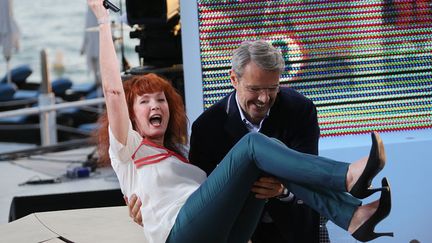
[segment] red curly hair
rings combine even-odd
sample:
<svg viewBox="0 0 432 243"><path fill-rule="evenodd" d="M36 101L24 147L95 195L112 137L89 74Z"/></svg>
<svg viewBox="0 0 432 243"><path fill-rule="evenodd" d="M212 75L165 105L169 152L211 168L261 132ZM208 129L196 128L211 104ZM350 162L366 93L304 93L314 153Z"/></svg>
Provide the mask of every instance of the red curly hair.
<svg viewBox="0 0 432 243"><path fill-rule="evenodd" d="M123 82L128 110L133 129L136 130L136 118L133 109L133 105L136 97L147 93L164 92L169 106L170 117L167 129L164 136L164 146L169 149L179 154L184 155L183 145L186 145L188 141L187 132L187 119L183 102L181 97L169 81L155 74L151 73L144 75L134 76ZM106 112L98 119L99 128L96 132L95 137L96 137L99 156L99 164L103 166L109 165L110 161L108 152L109 148L108 121L107 113Z"/></svg>

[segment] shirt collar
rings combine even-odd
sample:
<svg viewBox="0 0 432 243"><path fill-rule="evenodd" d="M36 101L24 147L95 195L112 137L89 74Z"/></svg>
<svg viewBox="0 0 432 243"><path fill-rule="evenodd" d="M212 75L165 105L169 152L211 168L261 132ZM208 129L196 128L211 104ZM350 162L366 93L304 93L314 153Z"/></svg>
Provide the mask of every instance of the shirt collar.
<svg viewBox="0 0 432 243"><path fill-rule="evenodd" d="M259 132L262 126L263 121L269 116L270 110L270 108L268 111L265 117L260 121L259 125L256 125L249 121L244 114L242 109L239 104L238 100L237 93L235 93L235 98L236 102L240 115L241 119L246 126L246 128L250 131Z"/></svg>

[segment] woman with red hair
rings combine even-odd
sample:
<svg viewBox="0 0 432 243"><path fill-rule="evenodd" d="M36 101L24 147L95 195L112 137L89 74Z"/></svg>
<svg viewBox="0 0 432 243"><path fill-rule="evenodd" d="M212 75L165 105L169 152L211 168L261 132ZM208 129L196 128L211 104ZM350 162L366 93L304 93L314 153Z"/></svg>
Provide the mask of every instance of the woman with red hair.
<svg viewBox="0 0 432 243"><path fill-rule="evenodd" d="M166 98L170 114L167 130L164 135L165 147L183 156L186 156L185 146L188 142L187 131L187 119L184 110L184 106L182 98L168 81L154 74L150 73L142 76L133 76L127 79L123 84L124 91L129 114L133 130L138 130L137 118L133 108L136 97L149 93L163 92ZM108 118L107 113L104 113L99 120L100 128L97 135L98 139L98 146L100 157L99 162L100 160L101 165L109 165L110 160L108 154L109 149Z"/></svg>
<svg viewBox="0 0 432 243"><path fill-rule="evenodd" d="M384 147L378 134L372 133L373 144L369 157L350 164L312 155L300 153L290 149L277 140L258 133L250 133L241 139L207 178L205 172L188 162L183 155L183 146L187 144L186 118L182 99L168 82L155 74L136 76L122 83L112 38L108 11L103 7L102 0L88 0L89 4L98 20L99 26L101 76L107 112L102 119L99 144L102 158L108 156L119 180L122 192L127 197L136 193L142 202L141 213L144 218L143 227L146 242L152 243L171 242L247 242L259 221L265 200L257 199L250 195L250 190L256 180L263 174L270 174L276 177L291 191L318 212L349 232L359 241L368 241L383 235L391 236L393 233L375 233L373 228L390 213L391 205L390 188L386 179L382 180L382 188L370 189L371 181L385 165ZM381 191L380 199L365 205L361 205L361 200L377 191Z"/></svg>

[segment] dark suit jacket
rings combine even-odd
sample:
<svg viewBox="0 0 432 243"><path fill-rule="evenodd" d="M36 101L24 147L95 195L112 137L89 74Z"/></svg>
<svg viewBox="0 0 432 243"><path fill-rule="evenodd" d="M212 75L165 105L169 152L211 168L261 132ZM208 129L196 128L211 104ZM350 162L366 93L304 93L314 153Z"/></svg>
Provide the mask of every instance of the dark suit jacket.
<svg viewBox="0 0 432 243"><path fill-rule="evenodd" d="M189 161L210 174L216 166L228 152L248 131L241 118L235 99L235 91L208 109L193 123L190 144ZM291 88L281 88L267 118L263 122L260 132L271 137L277 138L283 142L289 147L298 151L313 154L318 154L319 130L316 109L313 103L308 99ZM266 204L266 208L278 229L287 240L283 242L319 242L319 214L304 204L299 204L295 202L282 202L277 199L272 199Z"/></svg>

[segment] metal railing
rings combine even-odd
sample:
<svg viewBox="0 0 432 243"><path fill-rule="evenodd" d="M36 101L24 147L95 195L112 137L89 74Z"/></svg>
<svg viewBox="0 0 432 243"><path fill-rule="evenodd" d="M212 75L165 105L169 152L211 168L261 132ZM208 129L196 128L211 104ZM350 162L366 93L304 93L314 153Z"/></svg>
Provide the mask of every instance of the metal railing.
<svg viewBox="0 0 432 243"><path fill-rule="evenodd" d="M40 114L41 113L59 110L69 108L86 106L102 104L105 102L103 98L94 98L96 99L92 99L76 101L64 103L49 105L44 105L36 107L27 108L23 108L15 110L7 111L0 112L0 118L10 117L22 115Z"/></svg>
<svg viewBox="0 0 432 243"><path fill-rule="evenodd" d="M0 118L12 117L16 116L25 115L40 114L39 124L41 137L41 146L54 145L57 143L57 134L56 111L58 110L67 108L80 107L94 105L99 105L105 103L104 98L96 98L92 99L56 104L42 104L40 101L38 107L22 108L15 110L6 111L0 112ZM43 99L44 94L40 94L39 100Z"/></svg>

